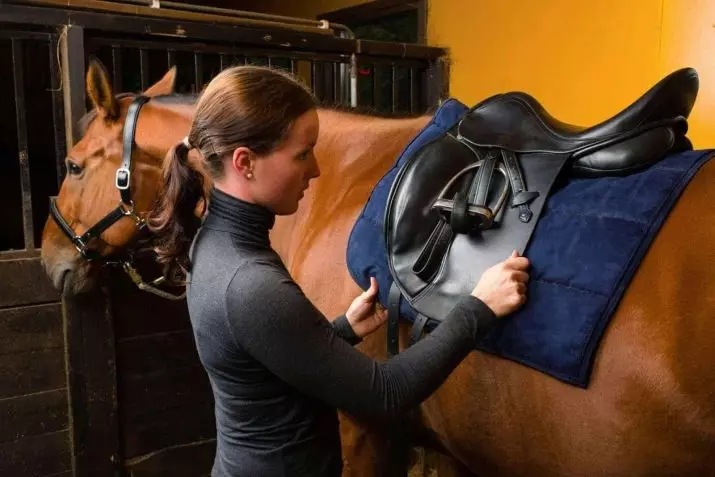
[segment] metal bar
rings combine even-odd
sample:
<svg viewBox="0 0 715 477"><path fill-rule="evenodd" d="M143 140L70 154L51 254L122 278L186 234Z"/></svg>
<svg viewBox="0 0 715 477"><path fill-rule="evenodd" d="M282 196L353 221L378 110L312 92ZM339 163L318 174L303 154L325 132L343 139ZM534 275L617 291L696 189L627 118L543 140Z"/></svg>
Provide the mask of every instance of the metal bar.
<svg viewBox="0 0 715 477"><path fill-rule="evenodd" d="M57 56L58 46L58 40L56 36L52 36L49 46L49 57L52 104L53 126L55 150L56 162L57 182L58 190L65 174L65 167L64 162L66 155L66 142L64 134L62 92L60 80L61 74Z"/></svg>
<svg viewBox="0 0 715 477"><path fill-rule="evenodd" d="M220 69L223 70L227 68L228 68L229 64L230 64L228 56L224 53L220 53Z"/></svg>
<svg viewBox="0 0 715 477"><path fill-rule="evenodd" d="M146 90L149 86L149 64L148 51L144 48L139 49L140 57L140 69L141 87L142 91Z"/></svg>
<svg viewBox="0 0 715 477"><path fill-rule="evenodd" d="M189 43L185 44L167 42L159 39L155 40L140 40L120 39L100 37L92 37L92 44L98 46L109 46L118 45L128 48L143 48L150 47L156 49L162 49L178 51L210 53L221 54L238 54L248 56L264 56L268 55L276 57L286 56L287 53L298 58L311 59L315 58L326 61L342 61L346 59L346 55L338 53L322 53L306 52L287 50L280 50L272 48L238 48L228 45L217 45ZM417 64L425 66L429 63L423 61ZM390 60L383 59L385 62Z"/></svg>
<svg viewBox="0 0 715 477"><path fill-rule="evenodd" d="M339 65L338 63L333 62L332 65L333 88L333 92L334 102L337 104L342 103L342 99L343 97L341 89L341 79Z"/></svg>
<svg viewBox="0 0 715 477"><path fill-rule="evenodd" d="M245 28L234 25L181 21L182 37L188 38L219 41L264 47L272 47L284 51L296 50L310 52L338 52L347 54L358 53L379 56L389 56L401 58L432 59L446 55L446 50L441 48L332 37L327 35L274 28ZM6 4L0 11L0 21L54 26L70 24L79 28L86 26L93 29L132 34L148 35L163 38L177 35L177 24L175 19L155 18L143 18L127 15L109 15L97 12Z"/></svg>
<svg viewBox="0 0 715 477"><path fill-rule="evenodd" d="M167 66L169 69L175 66L176 66L176 50L172 49L167 49Z"/></svg>
<svg viewBox="0 0 715 477"><path fill-rule="evenodd" d="M418 90L417 75L414 68L409 68L410 84L410 113L413 114L418 112L419 107Z"/></svg>
<svg viewBox="0 0 715 477"><path fill-rule="evenodd" d="M7 39L17 38L18 39L28 39L50 41L53 35L49 33L35 32L16 31L0 30L0 38ZM0 0L0 6L3 2Z"/></svg>
<svg viewBox="0 0 715 477"><path fill-rule="evenodd" d="M25 250L34 250L34 239L32 205L32 200L30 184L30 173L25 110L24 71L22 52L22 40L18 39L11 40L12 48L13 74L17 132L18 150L20 166L23 224Z"/></svg>
<svg viewBox="0 0 715 477"><path fill-rule="evenodd" d="M334 102L335 98L335 93L333 89L333 71L330 64L320 63L320 69L322 70L320 75L321 83L323 90L323 99L326 104L330 104Z"/></svg>
<svg viewBox="0 0 715 477"><path fill-rule="evenodd" d="M427 77L426 86L425 90L427 94L425 105L428 107L433 107L438 105L442 99L446 98L449 92L447 64L438 60L432 62L426 73Z"/></svg>
<svg viewBox="0 0 715 477"><path fill-rule="evenodd" d="M317 61L313 61L313 75L315 79L315 84L314 93L321 103L325 98L325 93L323 71L323 64Z"/></svg>
<svg viewBox="0 0 715 477"><path fill-rule="evenodd" d="M184 22L221 23L253 28L278 28L300 32L310 32L314 34L329 36L335 33L334 28L321 28L317 22L313 25L302 25L293 21L289 23L285 21L276 21L244 17L237 15L221 15L205 12L191 12L185 10L186 5L177 3L182 9L165 8L172 3L163 1L160 8L149 8L154 1L144 3L137 7L137 2L116 0L110 2L102 0L22 0L23 4L54 8L60 7L78 9L83 8L89 10L99 11L111 15L140 15L145 17L168 18L176 22ZM129 6L125 3L135 3Z"/></svg>
<svg viewBox="0 0 715 477"><path fill-rule="evenodd" d="M84 31L82 27L71 25L67 25L65 39L61 44L62 70L62 80L64 99L66 142L68 151L79 138L78 122L85 113L85 90Z"/></svg>
<svg viewBox="0 0 715 477"><path fill-rule="evenodd" d="M398 83L397 72L397 68L393 63L391 70L391 85L392 105L391 109L393 113L396 113L398 109Z"/></svg>
<svg viewBox="0 0 715 477"><path fill-rule="evenodd" d="M382 93L378 77L381 69L378 65L373 65L373 108L379 110L382 99Z"/></svg>
<svg viewBox="0 0 715 477"><path fill-rule="evenodd" d="M200 92L203 86L203 59L202 54L198 52L194 54L194 75L195 81L196 93Z"/></svg>
<svg viewBox="0 0 715 477"><path fill-rule="evenodd" d="M291 72L292 74L296 74L297 72L297 62L295 58L291 58L290 60L291 68Z"/></svg>
<svg viewBox="0 0 715 477"><path fill-rule="evenodd" d="M113 87L114 91L119 92L123 91L123 81L122 58L121 46L116 45L112 47L112 55L113 77Z"/></svg>
<svg viewBox="0 0 715 477"><path fill-rule="evenodd" d="M272 61L272 57L270 56L268 56L267 59L268 67L272 67L273 65Z"/></svg>

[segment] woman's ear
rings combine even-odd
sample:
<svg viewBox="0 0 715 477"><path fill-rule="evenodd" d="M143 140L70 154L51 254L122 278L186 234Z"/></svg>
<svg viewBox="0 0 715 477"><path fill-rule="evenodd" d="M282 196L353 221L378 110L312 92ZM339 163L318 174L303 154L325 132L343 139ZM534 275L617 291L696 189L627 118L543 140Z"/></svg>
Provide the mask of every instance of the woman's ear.
<svg viewBox="0 0 715 477"><path fill-rule="evenodd" d="M242 146L234 150L231 160L231 166L236 173L241 177L251 181L254 177L254 173L253 166L254 162L253 153L249 148Z"/></svg>

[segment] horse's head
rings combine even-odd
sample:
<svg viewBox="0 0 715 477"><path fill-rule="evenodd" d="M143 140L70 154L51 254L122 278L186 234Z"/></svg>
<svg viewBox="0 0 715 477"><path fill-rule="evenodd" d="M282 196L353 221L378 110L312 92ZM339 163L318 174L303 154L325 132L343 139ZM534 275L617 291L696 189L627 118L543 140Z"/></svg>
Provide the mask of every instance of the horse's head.
<svg viewBox="0 0 715 477"><path fill-rule="evenodd" d="M131 155L130 176L118 170L123 166L123 136L130 108L137 96L125 94L115 95L105 68L95 59L90 64L86 78L86 90L94 109L81 120L82 139L70 150L66 160L66 175L43 231L41 254L45 268L54 285L65 294L76 294L90 288L99 269L108 259L121 253L139 235L140 219L147 214L156 198L161 184L161 164L168 149L179 140L189 125L185 112L163 106L160 101L148 101L137 117L134 149L128 148ZM176 71L172 68L162 79L141 94L151 98L173 93ZM129 185L128 191L121 191L124 185Z"/></svg>

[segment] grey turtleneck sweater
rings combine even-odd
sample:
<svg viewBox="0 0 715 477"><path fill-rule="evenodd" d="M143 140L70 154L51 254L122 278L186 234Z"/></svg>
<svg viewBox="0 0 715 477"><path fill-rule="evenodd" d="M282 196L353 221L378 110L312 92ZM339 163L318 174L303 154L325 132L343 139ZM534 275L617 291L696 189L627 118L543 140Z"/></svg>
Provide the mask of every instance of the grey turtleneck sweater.
<svg viewBox="0 0 715 477"><path fill-rule="evenodd" d="M344 315L332 325L307 299L270 246L269 233L275 218L267 209L242 201L213 189L207 217L192 246L187 300L199 356L209 376L214 395L217 430L217 449L212 476L217 477L340 477L342 464L336 407L357 416L394 416L427 398L466 356L496 318L491 310L479 300L470 296L461 299L439 327L418 343L386 362L377 362L350 346L357 340Z"/></svg>

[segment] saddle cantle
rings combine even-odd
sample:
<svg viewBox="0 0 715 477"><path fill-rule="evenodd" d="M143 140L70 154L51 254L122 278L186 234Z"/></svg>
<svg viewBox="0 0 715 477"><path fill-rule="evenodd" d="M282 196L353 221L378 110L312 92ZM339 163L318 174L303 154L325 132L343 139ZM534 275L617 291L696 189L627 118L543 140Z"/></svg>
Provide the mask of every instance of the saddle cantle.
<svg viewBox="0 0 715 477"><path fill-rule="evenodd" d="M693 149L686 136L687 120L698 92L698 75L694 69L686 68L671 73L617 115L597 125L587 128L566 124L552 117L535 98L521 91L495 95L474 106L445 134L426 144L405 161L391 188L385 213L384 230L389 266L393 280L389 304L390 314L388 336L392 354L396 352L396 335L394 331L400 299L406 299L418 315L413 331L413 340L418 338L425 323L431 320L438 322L449 312L457 296L469 293L485 269L509 256L512 250L524 251L547 199L557 180L576 175L596 176L629 174L651 165L670 153Z"/></svg>

